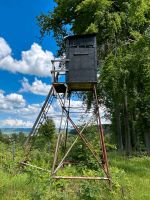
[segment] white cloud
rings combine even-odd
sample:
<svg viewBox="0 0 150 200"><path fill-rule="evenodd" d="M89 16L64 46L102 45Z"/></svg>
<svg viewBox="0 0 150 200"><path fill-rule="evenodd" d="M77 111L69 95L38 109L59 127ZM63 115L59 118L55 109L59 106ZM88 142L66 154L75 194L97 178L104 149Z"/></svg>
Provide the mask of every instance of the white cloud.
<svg viewBox="0 0 150 200"><path fill-rule="evenodd" d="M72 114L70 114L70 115L75 123L80 124L82 124L86 122L91 118L94 116L93 113L93 108L91 108L91 109L87 111L87 106L82 102L84 101L79 100L75 100L71 99L70 104L70 108L71 106L70 112L72 112ZM100 111L101 119L101 123L104 124L111 124L110 120L108 118L107 120L105 116L107 113L107 108L104 106L100 106L99 111ZM97 121L98 120L94 119L93 123L97 123ZM66 107L68 104L68 102L66 102Z"/></svg>
<svg viewBox="0 0 150 200"><path fill-rule="evenodd" d="M23 128L28 128L32 127L33 123L30 121L24 121L19 119L15 119L9 118L8 119L2 120L0 122L1 127L9 127L18 128L25 127Z"/></svg>
<svg viewBox="0 0 150 200"><path fill-rule="evenodd" d="M24 118L29 119L33 121L34 121L39 113L42 106L42 104L28 104L30 105L26 105L25 107L15 110L14 109L14 114L16 114L16 115Z"/></svg>
<svg viewBox="0 0 150 200"><path fill-rule="evenodd" d="M22 88L21 87L20 92L30 92L34 94L41 95L45 95L43 96L47 95L50 89L50 85L46 85L48 84L42 82L42 81L37 79L36 77L35 80L30 86L29 80L28 82L28 79L24 78L23 78L22 82L21 80Z"/></svg>
<svg viewBox="0 0 150 200"><path fill-rule="evenodd" d="M10 55L11 53L11 49L3 38L0 37L0 60Z"/></svg>
<svg viewBox="0 0 150 200"><path fill-rule="evenodd" d="M21 108L25 106L26 103L25 100L22 95L14 93L12 93L8 95L4 95L4 91L0 91L0 111L3 111L10 112L15 109L17 108Z"/></svg>
<svg viewBox="0 0 150 200"><path fill-rule="evenodd" d="M21 120L28 120L33 123L36 119L41 109L44 102L37 104L27 104L24 99L23 96L15 93L10 93L12 94L5 95L4 91L0 90L0 108L1 118L4 113L9 119L10 117L14 119L18 118ZM58 111L55 109L55 105L57 109L56 103L53 103L55 104L51 106L49 110L49 115L55 116ZM11 120L7 121L10 122L11 122Z"/></svg>
<svg viewBox="0 0 150 200"><path fill-rule="evenodd" d="M42 105L43 104L27 104L25 100L22 95L14 93L13 93L6 95L5 96L4 92L0 91L0 112L3 113L12 114L25 118L33 119L33 117L35 118L38 114Z"/></svg>
<svg viewBox="0 0 150 200"><path fill-rule="evenodd" d="M14 105L18 107L23 107L25 104L25 100L22 95L14 93L12 93L10 94L5 96L5 100L9 103Z"/></svg>
<svg viewBox="0 0 150 200"><path fill-rule="evenodd" d="M5 112L7 119L0 122L0 126L6 127L6 126L23 127L27 127L32 126L32 125L36 119L41 109L44 102L37 104L27 104L24 99L23 96L16 93L13 93L5 95L4 91L0 90L0 110L1 114ZM93 116L93 113L89 113L85 114L84 111L86 110L86 106L79 100L75 100L71 99L70 106L71 106L70 111L70 116L73 121L77 125L83 124L89 120L89 118ZM61 108L57 99L54 99L53 104L50 106L49 111L47 114L48 117L53 118L57 128L59 127L61 119L62 112ZM103 106L100 110L102 116L104 115L105 109ZM109 121L104 118L102 118L102 123L110 123ZM66 118L65 113L64 115L63 122L63 126L64 126ZM67 100L66 105L67 106L68 105L68 101ZM71 127L71 125L69 122L69 127ZM77 114L76 112L82 112ZM96 123L96 119L94 119L95 121Z"/></svg>
<svg viewBox="0 0 150 200"><path fill-rule="evenodd" d="M46 77L51 76L51 73L50 72L52 68L51 60L54 59L52 52L46 50L46 51L43 50L41 46L36 43L33 43L30 50L24 51L22 51L21 56L21 60L17 60L12 57L11 53L12 51L10 47L6 41L5 42L4 38L0 37L0 69L6 70L14 73L18 72L23 74L36 75L42 77Z"/></svg>

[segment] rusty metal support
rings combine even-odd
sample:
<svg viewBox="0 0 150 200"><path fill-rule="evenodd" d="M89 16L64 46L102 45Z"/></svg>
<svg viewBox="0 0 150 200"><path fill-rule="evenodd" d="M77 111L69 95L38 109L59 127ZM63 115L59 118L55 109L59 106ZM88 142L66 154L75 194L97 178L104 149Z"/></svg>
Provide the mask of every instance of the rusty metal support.
<svg viewBox="0 0 150 200"><path fill-rule="evenodd" d="M53 174L55 169L56 162L58 157L58 152L61 139L62 133L61 135L61 131L63 119L64 110L62 108L62 116L61 117L59 130L57 142L54 155L54 159L53 163L52 170L51 174ZM68 91L66 86L66 91L65 95L64 102L63 101L64 104L64 106L67 98L67 93ZM54 86L52 86L52 87L54 91L54 93L56 93L57 95L57 93Z"/></svg>
<svg viewBox="0 0 150 200"><path fill-rule="evenodd" d="M51 174L53 174L55 167L58 155L59 146L60 144L61 134L59 134L58 137L55 150L53 164Z"/></svg>
<svg viewBox="0 0 150 200"><path fill-rule="evenodd" d="M68 130L69 122L67 117L66 122L66 126L65 139L65 145L64 143L65 150L65 154L66 152L67 144L68 134ZM68 106L67 115L69 116L70 105L71 93L69 93L69 101Z"/></svg>
<svg viewBox="0 0 150 200"><path fill-rule="evenodd" d="M103 168L105 169L107 177L109 177L108 161L106 149L104 139L104 133L101 121L101 118L99 108L98 99L95 85L94 88L94 92L96 103L96 109L97 119L97 123L99 128L100 138L100 142L102 150L102 160Z"/></svg>
<svg viewBox="0 0 150 200"><path fill-rule="evenodd" d="M27 144L37 132L38 127L41 122L41 121L45 119L49 108L49 101L50 95L57 98L58 101L62 110L60 122L60 126L57 140L51 172L48 170L43 169L39 167L32 165L28 163L22 162L22 165L25 165L33 167L37 169L46 171L51 173L51 177L55 179L66 179L97 180L108 180L110 184L111 181L109 173L108 161L106 149L104 139L104 134L101 122L101 118L99 108L98 98L97 96L96 87L93 88L94 95L95 101L95 109L96 107L95 114L96 118L99 132L99 135L100 151L102 151L102 159L101 159L93 146L83 133L83 132L93 119L94 115L90 116L90 118L85 124L81 131L72 119L70 113L70 107L71 109L70 102L71 94L68 90L68 89L67 85L63 84L66 88L64 95L60 95L56 90L55 85L52 85L52 87L44 105L43 106L37 120L29 137L27 141ZM83 143L91 153L104 173L104 177L99 177L69 176L57 176L56 174L59 169L60 169L71 150L77 141L79 137L83 142ZM68 129L69 123L76 131L78 135L68 149L67 150ZM65 137L65 148L64 155L58 163L58 156L61 140L62 142L62 137ZM69 98L69 105L68 103L66 107L66 102L68 94L70 95ZM63 123L64 118L66 119L64 129L62 129ZM44 109L47 108L46 110Z"/></svg>
<svg viewBox="0 0 150 200"><path fill-rule="evenodd" d="M52 178L57 179L69 179L73 180L71 179L82 180L104 180L108 181L110 179L106 177L91 177L77 176L52 176Z"/></svg>
<svg viewBox="0 0 150 200"><path fill-rule="evenodd" d="M30 164L31 163L20 162L20 164L24 166L24 165L27 166L38 169L39 170L45 171L50 173L51 171L37 166Z"/></svg>
<svg viewBox="0 0 150 200"><path fill-rule="evenodd" d="M38 130L38 129L43 122L44 122L45 118L44 116L48 113L50 106L52 103L54 98L53 93L53 88L51 87L49 92L44 103L36 120L32 128L30 134L29 132L29 137L28 135L26 142L25 140L24 149L24 156L25 154L24 158L25 156L24 160L28 160L28 156L31 150L31 142L33 146L34 141L32 141L33 136L35 136L37 134Z"/></svg>
<svg viewBox="0 0 150 200"><path fill-rule="evenodd" d="M108 176L107 172L100 160L92 145L91 144L84 135L80 133L80 131L73 121L70 117L70 116L67 115L67 110L66 109L63 103L61 98L60 97L58 93L57 95L58 99L62 108L65 112L64 112L66 115L66 116L76 131L80 137L83 141L87 148L89 149L93 156L101 167L103 168L104 173ZM54 89L55 91L55 88Z"/></svg>
<svg viewBox="0 0 150 200"><path fill-rule="evenodd" d="M68 150L61 161L58 166L54 171L53 173L54 175L63 164L64 161L73 147L77 141L79 137L79 135L78 135ZM84 126L80 132L82 135L82 133L88 125L89 124L91 120L89 120Z"/></svg>

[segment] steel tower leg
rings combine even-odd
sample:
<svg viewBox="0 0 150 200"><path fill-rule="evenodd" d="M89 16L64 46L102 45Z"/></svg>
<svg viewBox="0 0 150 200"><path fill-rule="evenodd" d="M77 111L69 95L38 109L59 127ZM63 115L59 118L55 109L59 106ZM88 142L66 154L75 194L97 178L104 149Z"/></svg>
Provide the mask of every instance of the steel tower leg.
<svg viewBox="0 0 150 200"><path fill-rule="evenodd" d="M94 180L106 180L110 183L111 179L110 178L109 171L107 154L104 139L104 133L101 122L101 118L100 113L98 99L96 89L96 87L93 88L93 92L95 101L94 107L95 105L95 116L93 114L86 122L81 130L80 130L71 117L70 113L70 103L71 95L68 90L67 85L66 87L66 91L63 97L57 92L55 87L53 84L52 87L40 112L30 133L25 145L26 153L26 155L28 155L31 149L31 145L28 144L31 142L33 136L34 136L38 133L38 129L40 126L44 121L54 97L59 101L60 107L62 110L62 114L60 122L60 127L56 144L51 173L51 177L55 179L73 179ZM100 169L102 169L105 175L104 177L92 177L70 176L57 176L57 172L62 166L65 160L72 149L73 147L79 139L81 139L83 143L91 153L93 157L96 161L98 164ZM102 153L102 157L100 158L98 154L95 150L95 148L87 138L83 132L86 128L91 122L96 115L97 123L97 124L99 132L99 138L100 150ZM68 130L69 122L77 134L77 136L70 146L71 147L67 148ZM65 149L66 149L63 156L60 161L58 159L60 146L63 135L65 135ZM66 132L62 133L62 130L63 118L65 115L66 125L65 123ZM66 102L68 94L69 94L69 105L67 106L66 107ZM26 164L34 167L38 168L37 167L29 164ZM26 163L22 163L25 165ZM38 167L40 170L41 168Z"/></svg>
<svg viewBox="0 0 150 200"><path fill-rule="evenodd" d="M107 177L109 178L109 174L108 161L107 155L106 148L104 140L104 133L101 121L100 110L98 102L97 92L96 91L96 87L94 87L94 93L96 105L96 110L97 122L99 130L100 146L101 144L102 152L102 163L103 167L107 173Z"/></svg>
<svg viewBox="0 0 150 200"><path fill-rule="evenodd" d="M53 95L54 91L52 86L51 88L42 107L38 116L31 130L31 131L28 136L26 142L25 140L24 148L25 160L28 160L28 156L31 150L31 147L34 141L32 140L33 138L38 132L39 127L44 123L47 118L47 114L49 110L54 98L54 93Z"/></svg>
<svg viewBox="0 0 150 200"><path fill-rule="evenodd" d="M51 175L52 175L53 178L60 179L78 179L97 180L108 180L110 184L110 177L108 167L108 162L105 144L104 139L104 134L101 122L101 118L100 116L98 100L95 86L94 89L94 94L96 107L96 111L95 113L97 120L97 124L99 128L99 134L100 144L102 152L102 159L100 159L93 146L92 145L85 136L86 135L82 134L83 130L89 125L89 122L87 122L84 126L82 130L81 131L73 121L70 116L69 111L65 106L65 100L62 99L60 95L56 92L55 87L54 89L58 100L62 109L62 113L65 114L67 121L73 126L76 131L78 135L73 142L69 148L65 153L65 154L61 160L56 167L56 161L58 157L58 153L60 141L60 134L58 137L54 158L54 163ZM103 169L104 173L105 173L106 177L83 177L57 176L56 174L63 164L63 163L73 147L79 138L81 139L87 148L92 154L95 159L99 165L100 168ZM65 139L67 143L67 136ZM70 104L69 102L69 106L70 108Z"/></svg>

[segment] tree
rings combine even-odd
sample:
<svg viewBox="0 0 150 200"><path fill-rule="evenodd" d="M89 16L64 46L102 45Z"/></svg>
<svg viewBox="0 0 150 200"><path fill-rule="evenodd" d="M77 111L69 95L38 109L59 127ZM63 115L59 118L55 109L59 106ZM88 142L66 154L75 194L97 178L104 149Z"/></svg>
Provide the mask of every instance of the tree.
<svg viewBox="0 0 150 200"><path fill-rule="evenodd" d="M3 142L3 136L1 128L0 131L0 141Z"/></svg>
<svg viewBox="0 0 150 200"><path fill-rule="evenodd" d="M82 165L87 166L91 169L97 169L98 167L97 163L92 154L87 147L81 138L79 137L72 149L67 157L67 159L73 163L79 164L77 165ZM94 148L97 153L98 156L99 154L100 159L102 159L102 155L99 138L99 133L97 125L90 125L86 127L82 133ZM72 142L73 142L78 134L77 133L75 129L72 129L69 133L68 138L68 142L67 140L68 146L71 146ZM84 125L80 125L78 128L81 130L83 129ZM62 147L62 152L64 152L64 150Z"/></svg>
<svg viewBox="0 0 150 200"><path fill-rule="evenodd" d="M18 137L17 133L12 133L11 138L13 141L17 142L18 141Z"/></svg>
<svg viewBox="0 0 150 200"><path fill-rule="evenodd" d="M24 133L23 132L19 132L18 136L18 140L22 145L24 142L26 137Z"/></svg>
<svg viewBox="0 0 150 200"><path fill-rule="evenodd" d="M40 127L38 131L38 134L41 136L46 138L47 139L52 140L54 136L55 132L56 128L55 130L55 125L53 120L51 119L47 119L45 123L42 125Z"/></svg>
<svg viewBox="0 0 150 200"><path fill-rule="evenodd" d="M47 119L44 124L41 125L38 131L38 137L34 139L35 141L35 143L34 143L36 147L40 148L44 148L46 144L47 145L48 143L48 151L50 151L50 147L53 141L55 134L56 130L54 121L51 119Z"/></svg>
<svg viewBox="0 0 150 200"><path fill-rule="evenodd" d="M97 0L56 0L57 5L53 11L47 15L43 14L38 17L38 21L41 28L41 32L42 36L46 33L54 32L54 36L60 47L60 51L64 49L63 37L71 32L75 34L97 33L98 54L99 64L100 62L99 70L100 74L97 88L99 92L99 101L106 106L113 124L114 130L117 140L118 148L122 150L125 149L127 154L131 154L132 148L137 149L139 148L139 140L145 143L148 153L150 148L150 133L149 120L150 116L149 103L149 87L150 79L149 74L150 68L149 55L150 31L149 27L150 17L150 1L148 0L115 1L105 0L101 1Z"/></svg>

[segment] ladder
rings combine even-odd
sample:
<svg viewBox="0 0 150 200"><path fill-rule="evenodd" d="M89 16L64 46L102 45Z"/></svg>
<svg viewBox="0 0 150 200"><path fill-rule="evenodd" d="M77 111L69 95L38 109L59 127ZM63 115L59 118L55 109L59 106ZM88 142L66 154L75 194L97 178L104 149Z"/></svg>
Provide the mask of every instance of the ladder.
<svg viewBox="0 0 150 200"><path fill-rule="evenodd" d="M43 105L39 113L31 130L24 145L25 155L27 157L31 149L31 145L32 141L31 143L33 136L34 136L38 134L38 131L41 125L45 122L47 118L47 114L49 110L54 98L55 98L53 91L53 88L51 87L49 92Z"/></svg>
<svg viewBox="0 0 150 200"><path fill-rule="evenodd" d="M47 119L47 115L50 108L52 104L54 98L56 97L54 93L55 93L54 88L53 90L53 85L52 85L44 103L37 117L29 134L26 141L25 140L24 149L25 158L27 159L31 149L32 144L32 140L34 137L34 136L38 134L38 131L41 125L44 124ZM63 73L67 71L65 68L65 64L70 60L63 58L61 59L56 59L51 61L52 63L52 68L51 72L52 76L52 82L53 84L56 80L58 81L59 74L60 75L63 71ZM55 63L59 63L60 67L57 71L55 68Z"/></svg>

